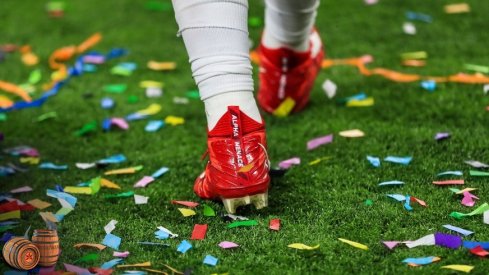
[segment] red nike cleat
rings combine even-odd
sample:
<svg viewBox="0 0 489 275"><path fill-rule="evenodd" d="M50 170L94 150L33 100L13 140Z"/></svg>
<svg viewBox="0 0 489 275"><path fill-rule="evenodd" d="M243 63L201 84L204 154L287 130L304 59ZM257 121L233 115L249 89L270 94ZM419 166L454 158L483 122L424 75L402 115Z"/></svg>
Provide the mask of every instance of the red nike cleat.
<svg viewBox="0 0 489 275"><path fill-rule="evenodd" d="M259 73L260 85L258 93L258 101L260 106L267 112L272 113L284 102L286 98L290 98L294 100L295 104L291 112L297 112L303 109L306 105L315 80L320 70L322 61L324 57L324 52L319 35L315 29L311 34L310 39L310 47L308 51L303 53L299 53L287 48L271 49L265 48L262 42L259 48L260 68Z"/></svg>
<svg viewBox="0 0 489 275"><path fill-rule="evenodd" d="M269 172L270 166L266 149L266 139L264 123L258 123L240 111L238 106L229 106L227 111L221 118L216 125L208 134L208 149L209 159L205 171L195 180L194 191L202 199L221 199L228 213L235 213L237 206L252 204L258 209L268 206L268 190L270 181Z"/></svg>

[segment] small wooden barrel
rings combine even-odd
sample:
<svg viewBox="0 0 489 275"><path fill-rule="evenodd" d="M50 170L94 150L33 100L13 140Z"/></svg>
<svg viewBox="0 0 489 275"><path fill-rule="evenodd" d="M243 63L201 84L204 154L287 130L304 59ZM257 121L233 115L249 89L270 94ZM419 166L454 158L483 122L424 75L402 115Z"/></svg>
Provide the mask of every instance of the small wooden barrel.
<svg viewBox="0 0 489 275"><path fill-rule="evenodd" d="M35 230L32 237L32 241L35 246L39 249L40 255L40 259L39 264L40 266L49 267L55 265L59 257L60 252L59 245L59 241L57 233L55 230L44 230L38 229L40 230Z"/></svg>
<svg viewBox="0 0 489 275"><path fill-rule="evenodd" d="M3 248L3 256L6 262L13 267L17 269L24 270L29 270L34 268L38 264L40 257L40 253L37 247L32 243L28 240L21 237L14 237L5 244Z"/></svg>

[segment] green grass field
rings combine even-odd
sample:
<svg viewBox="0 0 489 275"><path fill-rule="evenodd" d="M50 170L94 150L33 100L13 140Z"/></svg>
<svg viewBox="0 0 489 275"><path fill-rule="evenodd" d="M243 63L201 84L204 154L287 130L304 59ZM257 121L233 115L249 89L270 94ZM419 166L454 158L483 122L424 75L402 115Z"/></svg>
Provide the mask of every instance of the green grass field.
<svg viewBox="0 0 489 275"><path fill-rule="evenodd" d="M462 161L472 159L489 162L488 113L489 98L483 94L482 85L441 84L431 93L421 88L419 82L405 84L395 83L379 77L363 77L352 67L339 66L320 72L309 106L303 113L282 119L265 115L268 133L269 154L273 164L294 156L302 157L302 164L289 170L285 176L273 180L270 192L270 207L261 211L245 207L238 213L259 222L259 227L227 229L227 223L218 217L204 217L200 207L196 216L184 218L170 200L188 200L202 202L192 191L193 181L205 165L199 160L206 147L206 126L203 103L191 98L189 105L174 105L172 99L195 89L182 40L176 36L177 27L172 11L150 11L144 8L145 1L70 1L64 17L59 19L49 18L44 9L45 1L2 0L0 4L0 43L30 44L41 59L39 65L28 68L21 63L19 53L9 55L0 66L0 79L15 83L25 82L33 68L41 68L44 82L49 80L48 58L51 52L60 47L79 43L94 32L101 32L105 38L93 49L104 53L117 46L129 49L131 54L99 66L98 71L74 79L41 107L7 113L8 119L0 124L5 140L0 143L2 148L28 144L40 150L41 161L70 165L67 171L44 170L32 166L28 172L0 178L2 193L27 184L35 191L14 196L24 202L38 197L53 204L47 211L56 211L61 207L57 201L46 196L46 190L58 184L65 186L75 185L101 175L108 169L144 165L143 171L132 175L106 177L122 186L123 190L150 197L148 205L135 205L133 197L109 202L103 196L117 192L106 188L94 195L74 195L79 199L75 209L58 225L63 253L57 265L71 263L94 250L73 248L74 244L84 242L101 243L105 235L103 227L112 219L119 221L113 233L123 238L120 251L131 251L126 264L151 261L153 269L165 270L163 263L181 270L192 268L195 274L394 274L398 273L449 274L455 272L439 268L452 264L475 265L472 274L489 274L487 261L472 255L464 247L456 250L435 246L408 248L401 245L391 252L382 244L382 240L414 240L437 231L449 233L442 225L451 224L476 232L466 240L489 241L489 232L480 215L457 220L449 216L452 211L469 212L474 209L460 205L461 197L453 195L448 188L431 185L437 173L448 170L463 170L467 187L479 188L474 193L480 198L475 207L489 200L488 179L468 176L470 167ZM360 0L323 1L317 20L317 26L325 43L328 58L343 58L372 54L376 61L371 65L427 75L450 75L464 70L464 63L489 65L489 56L487 49L489 4L485 1L469 1L473 12L451 16L443 12L443 5L458 1L384 1L369 7ZM152 103L162 104L162 110L153 119L162 119L169 115L182 116L187 120L183 126L168 126L155 133L144 132L146 121L131 122L129 131L112 130L106 133L100 129L85 137L75 137L73 132L92 120L100 122L107 117L121 117L146 107ZM332 79L338 86L337 99L364 91L375 99L375 105L367 108L347 108L326 97L320 86L325 79ZM75 162L89 162L119 153L125 154L129 161L103 169L78 170ZM175 250L181 240L189 238L196 223L207 223L209 227L205 241L190 241L195 247L183 255ZM400 53L424 50L429 54L426 68L405 68L400 65ZM431 14L434 23L415 22L418 32L414 37L401 32L409 10ZM153 234L157 226L163 226L180 235L177 239L166 240L167 248L140 246L138 241L157 241ZM414 156L410 166L383 163L380 168L371 167L365 156ZM165 82L165 96L155 99L146 98L138 83L142 80L155 80ZM408 194L427 201L427 209L416 205L410 213L385 194ZM23 214L19 226L12 231L20 235L31 225L33 229L45 227L37 211ZM133 189L132 185L144 175L149 175L162 166L168 166L171 171L144 189ZM406 257L440 256L441 262L413 269L400 262ZM145 63L151 59L178 62L177 71L162 73L148 70ZM122 61L138 63L138 69L128 78L109 74L110 68ZM312 151L306 151L306 142L312 138L335 133L335 142ZM108 94L102 91L104 84L125 83L129 88L124 94ZM339 131L356 128L364 130L366 137L348 140L337 135ZM286 245L297 242L312 245L320 244L320 249L312 252L291 250ZM250 1L250 16L264 18L262 1ZM98 266L112 258L112 248L100 252L100 260L79 266ZM113 110L105 110L100 107L100 98L110 95L117 103ZM371 249L363 251L339 242L338 237L366 244ZM400 187L377 187L378 182L398 179L407 183ZM279 232L270 231L267 224L271 218L280 218L283 226ZM220 259L216 267L205 266L201 262L208 253ZM216 245L225 240L236 242L241 246L233 250L223 250ZM57 118L38 123L32 120L50 111L57 111ZM445 131L452 133L452 139L436 142L433 138L436 133ZM250 28L251 38L257 45L261 31L260 27ZM206 202L220 214L225 210L220 203ZM3 154L0 165L19 159ZM311 167L307 163L321 157L331 158ZM139 102L130 104L126 101L129 95L139 96ZM370 207L363 204L368 198L374 202ZM0 271L9 269L2 261ZM85 93L93 93L93 98L84 98Z"/></svg>

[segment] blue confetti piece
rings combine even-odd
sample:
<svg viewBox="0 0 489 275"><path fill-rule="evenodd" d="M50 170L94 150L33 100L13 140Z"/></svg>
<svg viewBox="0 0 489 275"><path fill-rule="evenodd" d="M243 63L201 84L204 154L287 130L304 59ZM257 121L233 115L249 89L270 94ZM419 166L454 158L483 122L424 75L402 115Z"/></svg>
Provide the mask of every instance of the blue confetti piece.
<svg viewBox="0 0 489 275"><path fill-rule="evenodd" d="M419 265L426 265L432 263L436 258L440 259L438 257L430 256L429 257L411 258L406 258L401 262L410 264L408 263Z"/></svg>
<svg viewBox="0 0 489 275"><path fill-rule="evenodd" d="M161 176L170 170L169 169L168 167L162 167L159 169L150 176L155 179Z"/></svg>
<svg viewBox="0 0 489 275"><path fill-rule="evenodd" d="M116 66L122 68L126 70L133 71L137 69L137 64L133 62L124 62L119 64Z"/></svg>
<svg viewBox="0 0 489 275"><path fill-rule="evenodd" d="M100 104L103 109L110 109L114 107L115 106L115 102L112 98L108 97L104 97L103 99L102 97Z"/></svg>
<svg viewBox="0 0 489 275"><path fill-rule="evenodd" d="M383 182L378 184L378 186L396 185L401 185L405 184L405 183L401 181L393 180L394 181L389 181Z"/></svg>
<svg viewBox="0 0 489 275"><path fill-rule="evenodd" d="M442 172L438 174L437 173L437 177L445 176L449 175L458 176L463 176L463 172L461 171L444 171L446 172Z"/></svg>
<svg viewBox="0 0 489 275"><path fill-rule="evenodd" d="M400 202L401 202L405 201L406 197L404 195L398 194L388 194L387 196L396 200Z"/></svg>
<svg viewBox="0 0 489 275"><path fill-rule="evenodd" d="M102 123L102 129L105 131L109 131L111 127L112 123L111 119L109 118L107 118L103 120Z"/></svg>
<svg viewBox="0 0 489 275"><path fill-rule="evenodd" d="M192 248L192 246L187 240L183 240L179 245L177 249L178 252L185 253L190 249Z"/></svg>
<svg viewBox="0 0 489 275"><path fill-rule="evenodd" d="M55 185L55 190L59 192L64 192L64 190L62 186L60 185Z"/></svg>
<svg viewBox="0 0 489 275"><path fill-rule="evenodd" d="M55 191L53 190L47 189L47 195L51 197L62 199L69 203L73 208L75 207L77 200L77 198L69 194L62 192Z"/></svg>
<svg viewBox="0 0 489 275"><path fill-rule="evenodd" d="M106 54L106 59L111 59L120 57L124 56L128 54L128 51L126 49L120 48L114 48L110 50L109 53Z"/></svg>
<svg viewBox="0 0 489 275"><path fill-rule="evenodd" d="M474 232L461 228L451 225L447 224L449 225L444 225L442 226L448 229L459 233L465 236L467 236L473 234Z"/></svg>
<svg viewBox="0 0 489 275"><path fill-rule="evenodd" d="M8 241L13 237L16 235L13 235L13 234L9 232L5 232L2 237L1 236L0 242L4 242L4 243Z"/></svg>
<svg viewBox="0 0 489 275"><path fill-rule="evenodd" d="M153 121L149 121L147 125L145 127L145 131L148 132L155 132L162 128L164 125L164 121L160 120L151 120Z"/></svg>
<svg viewBox="0 0 489 275"><path fill-rule="evenodd" d="M414 20L421 21L427 23L431 23L432 21L432 17L429 15L421 13L410 11L409 11L405 13L406 17L406 18L410 20Z"/></svg>
<svg viewBox="0 0 489 275"><path fill-rule="evenodd" d="M381 163L379 158L378 157L370 156L368 154L367 159L374 167L380 167Z"/></svg>
<svg viewBox="0 0 489 275"><path fill-rule="evenodd" d="M85 72L96 72L97 70L97 69L96 65L92 64L83 64L82 70Z"/></svg>
<svg viewBox="0 0 489 275"><path fill-rule="evenodd" d="M121 242L121 238L115 235L111 234L107 234L104 239L102 243L103 244L112 248L116 250L118 250Z"/></svg>
<svg viewBox="0 0 489 275"><path fill-rule="evenodd" d="M146 119L148 116L136 113L134 113L129 115L124 118L128 121L132 121Z"/></svg>
<svg viewBox="0 0 489 275"><path fill-rule="evenodd" d="M468 249L472 249L478 246L481 246L483 249L488 250L489 250L489 242L485 242L467 241L463 241L463 246Z"/></svg>
<svg viewBox="0 0 489 275"><path fill-rule="evenodd" d="M363 92L356 94L352 96L344 98L343 101L348 102L354 100L362 100L367 98L367 95Z"/></svg>
<svg viewBox="0 0 489 275"><path fill-rule="evenodd" d="M117 265L123 261L123 259L117 258L118 259L114 259L104 263L99 267L102 269L109 269Z"/></svg>
<svg viewBox="0 0 489 275"><path fill-rule="evenodd" d="M68 165L57 165L53 163L49 162L44 162L39 165L39 168L44 169L61 170L66 170L68 169Z"/></svg>
<svg viewBox="0 0 489 275"><path fill-rule="evenodd" d="M413 209L410 205L410 196L406 195L405 199L404 208L408 211L412 211Z"/></svg>
<svg viewBox="0 0 489 275"><path fill-rule="evenodd" d="M384 159L384 161L385 161L393 163L407 165L411 162L412 158L411 156L401 157L393 156L389 156Z"/></svg>
<svg viewBox="0 0 489 275"><path fill-rule="evenodd" d="M155 237L158 239L167 239L169 238L169 234L166 232L162 230L159 230L155 232Z"/></svg>
<svg viewBox="0 0 489 275"><path fill-rule="evenodd" d="M427 81L422 81L420 85L421 85L422 88L426 90L431 92L435 90L437 85L436 86L436 82L432 80L425 80Z"/></svg>
<svg viewBox="0 0 489 275"><path fill-rule="evenodd" d="M206 255L203 261L203 263L211 266L215 266L217 264L218 260L218 259L210 255Z"/></svg>
<svg viewBox="0 0 489 275"><path fill-rule="evenodd" d="M54 214L54 215L56 218L58 222L60 222L64 219L65 215L58 214Z"/></svg>
<svg viewBox="0 0 489 275"><path fill-rule="evenodd" d="M117 154L97 161L98 164L116 164L121 163L126 161L128 159L122 154Z"/></svg>

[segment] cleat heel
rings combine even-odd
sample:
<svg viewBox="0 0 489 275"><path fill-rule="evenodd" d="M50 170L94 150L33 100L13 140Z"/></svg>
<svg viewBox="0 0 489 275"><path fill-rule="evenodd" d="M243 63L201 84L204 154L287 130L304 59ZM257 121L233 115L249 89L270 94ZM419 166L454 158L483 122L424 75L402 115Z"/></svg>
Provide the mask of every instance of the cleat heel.
<svg viewBox="0 0 489 275"><path fill-rule="evenodd" d="M266 192L261 194L257 194L250 197L251 201L255 207L256 209L260 209L264 208L268 206L268 191Z"/></svg>

